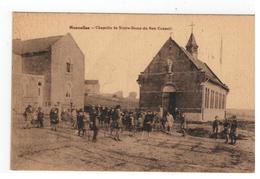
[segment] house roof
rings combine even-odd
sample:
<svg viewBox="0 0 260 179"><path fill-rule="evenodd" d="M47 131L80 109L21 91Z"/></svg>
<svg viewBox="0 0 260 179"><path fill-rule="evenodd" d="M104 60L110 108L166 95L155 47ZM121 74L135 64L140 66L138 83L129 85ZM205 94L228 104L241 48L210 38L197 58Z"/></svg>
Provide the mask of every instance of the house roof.
<svg viewBox="0 0 260 179"><path fill-rule="evenodd" d="M47 51L49 48L51 46L56 42L64 36L61 35L59 36L53 36L44 38L40 38L28 40L20 41L22 40L16 40L18 39L13 40L13 49L14 53L21 54L32 53L34 52Z"/></svg>

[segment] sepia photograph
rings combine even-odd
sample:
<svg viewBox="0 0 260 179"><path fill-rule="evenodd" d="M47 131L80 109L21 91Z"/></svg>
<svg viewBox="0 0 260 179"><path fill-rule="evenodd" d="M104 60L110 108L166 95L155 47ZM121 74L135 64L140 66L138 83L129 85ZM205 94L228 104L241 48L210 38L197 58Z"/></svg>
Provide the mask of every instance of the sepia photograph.
<svg viewBox="0 0 260 179"><path fill-rule="evenodd" d="M11 107L11 170L77 171L117 171L146 172L209 172L232 173L255 173L255 15L165 14L111 13L12 12L12 74Z"/></svg>

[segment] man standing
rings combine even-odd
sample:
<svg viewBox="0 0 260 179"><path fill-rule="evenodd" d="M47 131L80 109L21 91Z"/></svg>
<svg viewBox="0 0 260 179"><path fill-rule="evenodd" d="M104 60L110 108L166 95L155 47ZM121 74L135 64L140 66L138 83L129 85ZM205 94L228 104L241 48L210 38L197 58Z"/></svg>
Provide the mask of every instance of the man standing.
<svg viewBox="0 0 260 179"><path fill-rule="evenodd" d="M232 116L232 120L233 118L232 123L230 129L230 137L231 143L232 145L236 144L237 136L237 130L238 124L237 123L236 116Z"/></svg>
<svg viewBox="0 0 260 179"><path fill-rule="evenodd" d="M148 111L148 112L145 116L143 124L143 128L142 139L145 131L146 131L148 135L148 140L150 136L150 131L151 133L152 129L153 116L151 112L152 111Z"/></svg>
<svg viewBox="0 0 260 179"><path fill-rule="evenodd" d="M58 110L56 108L52 108L50 112L50 120L51 130L57 131L55 130L57 130L56 126L58 123Z"/></svg>
<svg viewBox="0 0 260 179"><path fill-rule="evenodd" d="M110 113L108 108L106 106L105 109L103 116L104 114L104 123L105 129L104 136L106 136L106 133L109 132L110 117Z"/></svg>
<svg viewBox="0 0 260 179"><path fill-rule="evenodd" d="M96 142L97 140L98 130L97 123L96 125L97 114L94 106L93 105L89 112L90 119L90 123L89 126L90 130L94 131L93 132L92 142Z"/></svg>
<svg viewBox="0 0 260 179"><path fill-rule="evenodd" d="M213 132L214 135L216 139L218 138L218 134L220 121L218 120L218 116L215 116L215 119L212 124Z"/></svg>
<svg viewBox="0 0 260 179"><path fill-rule="evenodd" d="M80 109L77 115L77 124L78 132L78 136L81 136L81 131L83 136L84 134L84 118L83 111L84 110Z"/></svg>
<svg viewBox="0 0 260 179"><path fill-rule="evenodd" d="M37 119L37 127L39 128L43 128L44 114L42 111L41 107L38 108Z"/></svg>
<svg viewBox="0 0 260 179"><path fill-rule="evenodd" d="M115 140L117 141L121 141L119 135L120 130L122 127L121 111L120 108L121 108L120 105L117 105L114 113L113 119L115 131Z"/></svg>

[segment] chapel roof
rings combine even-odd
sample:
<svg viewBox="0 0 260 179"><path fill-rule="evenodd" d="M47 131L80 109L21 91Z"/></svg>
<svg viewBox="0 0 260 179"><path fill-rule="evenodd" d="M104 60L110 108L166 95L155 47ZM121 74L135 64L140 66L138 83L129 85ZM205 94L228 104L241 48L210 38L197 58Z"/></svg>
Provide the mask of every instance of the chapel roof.
<svg viewBox="0 0 260 179"><path fill-rule="evenodd" d="M195 66L198 70L205 72L206 76L211 82L216 84L222 86L224 89L229 90L228 86L221 81L218 77L211 69L206 63L197 58L195 58L184 48L180 46L170 37L165 43L162 48L167 44L169 45L170 43L168 42L172 42L177 45L176 46L180 48L180 49L187 57ZM188 41L187 45L197 45L195 39L194 35L192 32Z"/></svg>

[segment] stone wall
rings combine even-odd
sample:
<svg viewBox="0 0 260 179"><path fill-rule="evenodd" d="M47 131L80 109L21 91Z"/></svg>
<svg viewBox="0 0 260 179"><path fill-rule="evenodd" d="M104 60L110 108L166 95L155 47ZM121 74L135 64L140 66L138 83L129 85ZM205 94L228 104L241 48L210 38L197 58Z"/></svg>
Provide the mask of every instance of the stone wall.
<svg viewBox="0 0 260 179"><path fill-rule="evenodd" d="M68 34L64 36L52 46L51 53L51 61L52 59L51 70L52 75L51 78L52 82L51 95L51 99L52 105L57 104L58 101L63 108L69 108L71 101L76 108L83 108L84 104L84 75L85 71L84 56L83 54L71 36ZM71 71L67 73L67 63L71 63ZM66 96L69 86L71 87L70 94L69 96Z"/></svg>
<svg viewBox="0 0 260 179"><path fill-rule="evenodd" d="M35 108L44 106L43 105L43 89L42 91L43 86L39 89L38 83L39 81L43 82L44 80L44 76L42 75L34 75L17 73L13 73L12 76L12 111L16 113L23 113L27 105L31 105Z"/></svg>
<svg viewBox="0 0 260 179"><path fill-rule="evenodd" d="M37 75L43 75L44 77L44 81L42 85L44 86L43 89L43 107L48 107L50 103L51 91L51 56L50 51L46 51L44 52L40 52L32 54L23 54L22 57L22 73L26 74Z"/></svg>

